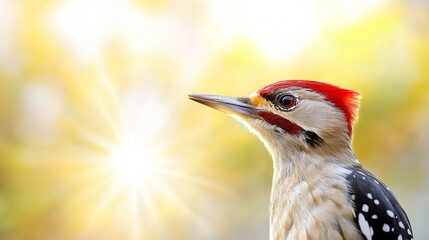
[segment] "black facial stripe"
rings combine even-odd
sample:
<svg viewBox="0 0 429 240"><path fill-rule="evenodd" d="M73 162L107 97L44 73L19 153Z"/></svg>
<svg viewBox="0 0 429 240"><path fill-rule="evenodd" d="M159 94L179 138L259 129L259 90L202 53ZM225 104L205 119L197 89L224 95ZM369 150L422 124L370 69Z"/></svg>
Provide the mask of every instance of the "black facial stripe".
<svg viewBox="0 0 429 240"><path fill-rule="evenodd" d="M273 104L275 105L276 97L278 93L276 92L274 93L272 93L268 95L264 96L265 99L269 101Z"/></svg>
<svg viewBox="0 0 429 240"><path fill-rule="evenodd" d="M318 135L315 132L306 130L304 132L305 139L307 143L308 144L313 147L320 145L322 142L323 144L323 139Z"/></svg>

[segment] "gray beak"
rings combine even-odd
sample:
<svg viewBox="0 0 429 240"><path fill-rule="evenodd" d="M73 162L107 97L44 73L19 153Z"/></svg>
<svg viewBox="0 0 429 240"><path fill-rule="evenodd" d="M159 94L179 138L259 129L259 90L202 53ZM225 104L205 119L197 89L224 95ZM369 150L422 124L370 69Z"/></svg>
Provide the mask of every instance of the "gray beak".
<svg viewBox="0 0 429 240"><path fill-rule="evenodd" d="M225 112L229 114L250 117L257 117L262 108L257 107L253 105L249 98L245 97L239 97L237 98L233 97L221 96L217 95L195 94L188 94L190 99L200 103L208 106Z"/></svg>

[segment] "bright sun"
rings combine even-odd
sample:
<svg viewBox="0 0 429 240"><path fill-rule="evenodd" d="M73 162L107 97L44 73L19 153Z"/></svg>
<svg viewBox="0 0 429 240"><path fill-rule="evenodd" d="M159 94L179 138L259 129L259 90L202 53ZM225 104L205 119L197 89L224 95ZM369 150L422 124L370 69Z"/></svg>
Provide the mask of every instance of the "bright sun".
<svg viewBox="0 0 429 240"><path fill-rule="evenodd" d="M156 172L160 167L157 161L158 156L153 149L150 149L144 146L140 146L139 144L128 139L123 139L118 145L113 148L110 154L111 166L117 179L121 185L132 186L140 183L154 176Z"/></svg>
<svg viewBox="0 0 429 240"><path fill-rule="evenodd" d="M163 96L161 90L155 86L150 87L146 86L136 86L115 97L117 104L108 107L105 100L96 103L97 109L110 126L114 134L114 139L108 141L90 131L84 131L88 140L104 149L105 153L100 156L100 160L94 169L94 174L101 174L99 182L93 184L88 192L97 192L98 194L92 198L94 204L88 221L87 228L95 226L107 218L114 219L115 215L112 209L119 209L118 211L124 214L119 222L127 222L126 226L132 239L142 239L145 233L145 226L151 223L156 223L160 217L157 213L158 203L167 195L169 203L181 206L184 212L192 212L183 201L181 196L176 195L170 187L170 182L173 178L177 185L180 181L196 182L193 177L168 166L167 162L178 160L177 156L171 156L168 152L171 142L174 125L171 121L174 111L174 102ZM98 191L97 185L106 186L102 191Z"/></svg>

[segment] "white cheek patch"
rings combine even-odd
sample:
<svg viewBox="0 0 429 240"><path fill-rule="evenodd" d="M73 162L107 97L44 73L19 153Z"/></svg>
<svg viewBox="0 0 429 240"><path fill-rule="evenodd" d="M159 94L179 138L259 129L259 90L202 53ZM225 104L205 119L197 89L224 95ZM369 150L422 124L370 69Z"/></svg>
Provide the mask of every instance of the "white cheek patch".
<svg viewBox="0 0 429 240"><path fill-rule="evenodd" d="M231 114L230 116L246 127L247 130L253 134L259 136L259 132L254 128L257 126L265 127L266 128L270 126L270 125L261 120L257 119L253 119L249 118L250 119L245 119L239 116Z"/></svg>

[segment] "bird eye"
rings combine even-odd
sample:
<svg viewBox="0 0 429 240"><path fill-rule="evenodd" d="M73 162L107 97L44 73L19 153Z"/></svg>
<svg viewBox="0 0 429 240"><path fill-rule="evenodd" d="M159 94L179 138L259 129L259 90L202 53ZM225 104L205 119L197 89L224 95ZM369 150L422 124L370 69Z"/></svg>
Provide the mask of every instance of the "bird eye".
<svg viewBox="0 0 429 240"><path fill-rule="evenodd" d="M296 106L298 101L297 97L296 97L292 95L288 94L289 95L284 95L279 98L277 105L280 109L281 110L285 111L289 111L293 110Z"/></svg>

